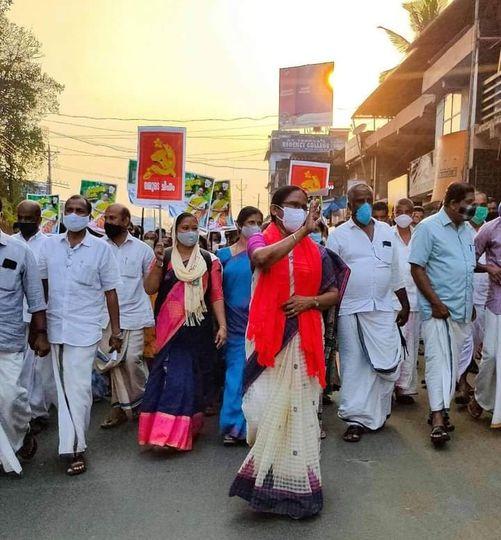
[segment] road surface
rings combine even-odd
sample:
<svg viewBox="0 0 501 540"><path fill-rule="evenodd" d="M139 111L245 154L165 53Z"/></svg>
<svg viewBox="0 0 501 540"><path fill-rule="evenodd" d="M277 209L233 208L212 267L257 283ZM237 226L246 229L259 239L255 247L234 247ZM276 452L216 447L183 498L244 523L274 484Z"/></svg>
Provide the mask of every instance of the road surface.
<svg viewBox="0 0 501 540"><path fill-rule="evenodd" d="M11 539L204 539L208 540L323 539L499 539L501 535L499 512L501 496L501 433L489 430L487 418L475 423L464 410L451 412L457 428L447 449L436 452L429 443L425 391L421 390L419 403L412 407L397 407L382 433L366 435L359 444L347 444L340 439L345 426L337 419L335 406L325 408L324 416L328 436L322 446L322 468L325 505L320 517L300 522L281 517L255 514L241 499L226 496L234 475L246 453L245 448L224 448L217 433L217 418L210 418L192 452L165 456L141 452L136 442L135 425L124 425L112 431L101 430L98 425L106 413L106 403L94 404L89 441L89 471L80 477L68 478L56 455L57 437L54 417L51 427L39 436L39 452L34 461L26 467L22 478L0 477L0 538Z"/></svg>

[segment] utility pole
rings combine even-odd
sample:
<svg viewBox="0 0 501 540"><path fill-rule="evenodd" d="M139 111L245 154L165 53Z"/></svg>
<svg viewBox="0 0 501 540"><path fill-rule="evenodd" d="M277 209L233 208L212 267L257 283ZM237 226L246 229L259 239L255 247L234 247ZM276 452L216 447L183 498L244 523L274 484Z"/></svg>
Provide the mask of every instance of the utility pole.
<svg viewBox="0 0 501 540"><path fill-rule="evenodd" d="M247 185L244 186L243 183L243 179L240 179L239 186L236 186L240 193L240 211L243 207L243 191L246 189Z"/></svg>
<svg viewBox="0 0 501 540"><path fill-rule="evenodd" d="M48 143L47 152L48 169L47 180L47 193L48 195L52 194L52 173L51 154L50 143Z"/></svg>

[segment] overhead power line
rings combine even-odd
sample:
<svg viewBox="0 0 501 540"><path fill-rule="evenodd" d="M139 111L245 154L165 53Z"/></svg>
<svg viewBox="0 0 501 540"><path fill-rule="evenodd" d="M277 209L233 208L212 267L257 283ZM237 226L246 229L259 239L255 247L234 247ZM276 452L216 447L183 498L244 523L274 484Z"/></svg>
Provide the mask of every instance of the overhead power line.
<svg viewBox="0 0 501 540"><path fill-rule="evenodd" d="M268 169L261 168L245 167L240 167L236 166L236 167L229 165L225 165L213 164L204 162L196 161L191 161L187 160L186 162L192 164L204 165L205 166L219 168L223 168L239 170L247 170L264 172L268 172Z"/></svg>
<svg viewBox="0 0 501 540"><path fill-rule="evenodd" d="M261 155L268 149L266 148L249 149L230 151L198 153L192 154L188 157L197 158L205 156L209 156L227 154L232 154L228 157L212 158L216 160L230 160L259 155ZM57 150L66 150L70 152L77 152L80 154L99 157L106 157L124 159L130 159L123 156L115 156L95 153L59 145L52 145ZM131 153L137 152L135 148ZM131 156L131 160L135 158Z"/></svg>
<svg viewBox="0 0 501 540"><path fill-rule="evenodd" d="M112 128L108 128L72 122L63 122L55 120L45 119L44 118L44 122L52 123L60 125L66 125L76 127L80 127L103 131L123 133L128 134L137 133L137 130L127 130ZM235 126L220 128L212 128L197 130L189 130L189 133L200 133L226 131L234 130L263 128L276 127L276 124L266 124L258 126L254 125Z"/></svg>
<svg viewBox="0 0 501 540"><path fill-rule="evenodd" d="M81 152L77 153L67 152L58 152L57 156L76 157L93 157L100 158L115 159L129 161L129 159L136 159L123 156L118 155L100 154L88 152ZM252 156L259 155L261 154L251 154L248 156L246 155L237 157L211 158L211 161L236 162L263 162L263 159L248 159ZM197 159L200 157L197 155L187 155L187 159Z"/></svg>
<svg viewBox="0 0 501 540"><path fill-rule="evenodd" d="M89 176L109 178L123 180L123 178L119 175L111 175L104 173L93 171L84 170L71 167L63 167L56 165L53 167L58 170L69 172L85 174L85 175ZM208 166L206 167L222 168L238 170L245 170L263 172L268 172L268 169L261 168L247 167L243 167L227 165L214 164L206 162L195 161L191 160L186 160L186 163L190 164Z"/></svg>
<svg viewBox="0 0 501 540"><path fill-rule="evenodd" d="M187 123L206 122L233 122L246 120L249 121L262 121L264 120L278 117L278 115L266 115L253 117L251 116L231 117L223 118L209 118L187 119L178 119L166 118L162 119L158 118L146 118L108 117L101 117L89 115L75 115L59 113L52 113L53 115L62 117L95 120L136 121L147 122L158 122L179 123L183 124Z"/></svg>
<svg viewBox="0 0 501 540"><path fill-rule="evenodd" d="M213 140L236 141L264 141L269 139L260 135L262 134L237 134L233 135L229 134L230 135L188 135L186 139L200 139ZM137 135L129 134L131 135L110 135L104 134L100 135L96 134L79 134L71 135L58 133L53 131L56 136L51 138L70 137L77 138L83 140L101 139L110 140L137 140Z"/></svg>

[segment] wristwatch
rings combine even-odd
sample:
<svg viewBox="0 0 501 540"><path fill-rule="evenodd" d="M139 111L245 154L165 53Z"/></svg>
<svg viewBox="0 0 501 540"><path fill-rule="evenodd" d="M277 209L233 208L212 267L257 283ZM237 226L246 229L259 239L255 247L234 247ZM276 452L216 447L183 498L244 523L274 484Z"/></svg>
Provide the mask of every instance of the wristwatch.
<svg viewBox="0 0 501 540"><path fill-rule="evenodd" d="M320 304L317 297L314 297L314 306L317 310L318 309L320 308Z"/></svg>

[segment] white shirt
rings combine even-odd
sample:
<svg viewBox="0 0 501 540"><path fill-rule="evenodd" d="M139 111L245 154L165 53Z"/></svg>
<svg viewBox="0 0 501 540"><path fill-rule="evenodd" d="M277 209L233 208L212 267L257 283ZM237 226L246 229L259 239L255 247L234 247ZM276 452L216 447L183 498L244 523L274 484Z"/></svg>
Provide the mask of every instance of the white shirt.
<svg viewBox="0 0 501 540"><path fill-rule="evenodd" d="M48 236L43 233L39 230L37 233L27 240L23 236L20 232L17 233L11 236L18 239L27 244L34 256L38 264L38 262L40 257L40 253L43 245Z"/></svg>
<svg viewBox="0 0 501 540"><path fill-rule="evenodd" d="M405 243L399 233L397 225L396 224L393 228L396 240L395 241L398 254L401 275L405 286L410 306L410 311L419 311L417 287L411 275L411 267L409 261L411 242L408 244ZM401 305L397 297L394 295L393 303L394 309L399 311L401 309ZM412 228L411 230L411 236L412 234Z"/></svg>
<svg viewBox="0 0 501 540"><path fill-rule="evenodd" d="M481 273L475 272L473 276L473 304L476 306L480 306L484 307L487 301L490 283L488 273ZM479 258L478 262L483 265L487 264L486 261L486 255L485 253ZM467 224L471 229L475 237L478 233L478 230L476 230L469 222Z"/></svg>
<svg viewBox="0 0 501 540"><path fill-rule="evenodd" d="M43 233L39 230L38 232L27 240L23 236L20 232L12 235L12 237L17 239L26 244L29 248L33 254L38 265L40 256L40 252L43 244L48 237L48 236ZM28 307L26 297L25 297L23 301L23 318L24 322L29 323L31 322L31 315L28 311Z"/></svg>
<svg viewBox="0 0 501 540"><path fill-rule="evenodd" d="M119 266L122 283L117 288L120 310L120 321L121 329L128 330L137 330L154 326L154 317L150 300L144 289L143 280L155 258L154 253L150 246L129 234L124 243L118 247L109 237L102 238L111 248ZM109 318L106 311L103 325L107 325Z"/></svg>
<svg viewBox="0 0 501 540"><path fill-rule="evenodd" d="M353 314L361 312L384 311L394 311L393 304L394 291L401 289L404 285L400 272L398 254L393 230L385 223L373 220L374 224L374 234L372 242L367 234L351 220L337 227L329 235L327 247L337 253L349 267L351 271L347 286L340 308L340 316Z"/></svg>
<svg viewBox="0 0 501 540"><path fill-rule="evenodd" d="M110 247L100 239L87 232L82 242L72 249L69 244L66 233L52 236L45 240L40 256L39 265L42 279L48 279L49 293L47 316L49 342L55 344L67 344L75 346L89 346L98 342L102 336L102 315L105 303L104 292L118 288L120 281L118 265Z"/></svg>

